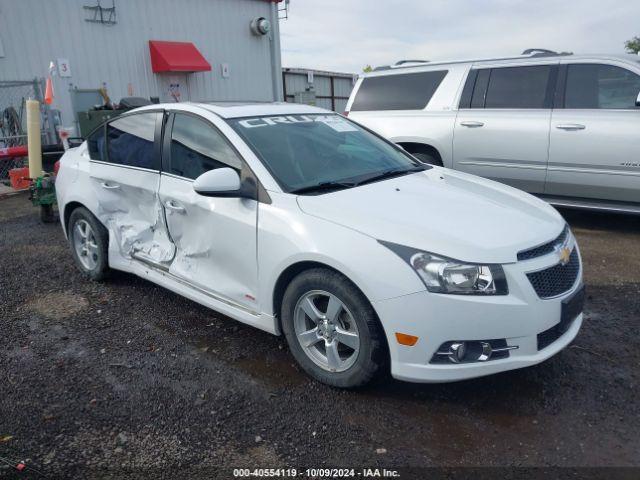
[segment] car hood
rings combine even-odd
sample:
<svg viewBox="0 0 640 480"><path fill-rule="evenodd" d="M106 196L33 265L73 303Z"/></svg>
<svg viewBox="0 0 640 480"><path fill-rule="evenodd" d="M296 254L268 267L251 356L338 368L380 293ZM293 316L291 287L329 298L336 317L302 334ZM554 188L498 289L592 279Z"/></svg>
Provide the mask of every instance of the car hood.
<svg viewBox="0 0 640 480"><path fill-rule="evenodd" d="M355 230L374 238L415 248L467 262L507 263L516 262L518 252L550 241L560 234L565 223L559 213L545 202L519 190L482 178L442 168L433 169L326 194L298 196L298 204L303 212Z"/></svg>

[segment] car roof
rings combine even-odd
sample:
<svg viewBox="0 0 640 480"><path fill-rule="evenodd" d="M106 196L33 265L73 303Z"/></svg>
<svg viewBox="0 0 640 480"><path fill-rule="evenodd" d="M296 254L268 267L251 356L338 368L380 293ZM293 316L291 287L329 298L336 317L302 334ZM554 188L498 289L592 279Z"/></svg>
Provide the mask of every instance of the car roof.
<svg viewBox="0 0 640 480"><path fill-rule="evenodd" d="M235 118L259 116L303 114L331 114L336 113L320 108L307 105L284 102L249 102L243 103L239 102L201 103L184 102L180 103L174 103L156 104L143 107L135 110L137 111L157 109L176 110L181 110L180 106L188 105L200 108L214 113L223 118Z"/></svg>
<svg viewBox="0 0 640 480"><path fill-rule="evenodd" d="M529 62L536 63L547 61L551 63L566 59L573 61L590 60L588 61L601 60L616 60L634 64L640 63L640 56L631 54L580 54L563 53L559 54L543 55L538 54L528 55L522 55L510 57L483 58L479 59L452 60L415 62L409 62L399 65L380 67L372 72L362 75L363 77L374 76L382 76L391 74L406 73L414 71L419 71L433 67L441 66L467 64L472 65L493 64L500 64L507 65L513 63L521 64Z"/></svg>

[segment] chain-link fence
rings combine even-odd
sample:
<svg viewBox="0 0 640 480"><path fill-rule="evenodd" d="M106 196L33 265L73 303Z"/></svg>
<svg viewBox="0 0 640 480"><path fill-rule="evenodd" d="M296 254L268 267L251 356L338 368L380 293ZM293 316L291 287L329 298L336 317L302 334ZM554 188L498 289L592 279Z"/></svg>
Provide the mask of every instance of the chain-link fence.
<svg viewBox="0 0 640 480"><path fill-rule="evenodd" d="M31 99L41 100L43 89L43 80L38 78L26 81L0 81L0 151L27 144L26 117L26 100ZM12 158L8 155L0 155L0 182L7 183L8 173L11 169L24 166L26 161L26 157ZM47 124L47 115L43 115L42 122L43 128L42 132L44 145L46 143L49 133L44 129Z"/></svg>

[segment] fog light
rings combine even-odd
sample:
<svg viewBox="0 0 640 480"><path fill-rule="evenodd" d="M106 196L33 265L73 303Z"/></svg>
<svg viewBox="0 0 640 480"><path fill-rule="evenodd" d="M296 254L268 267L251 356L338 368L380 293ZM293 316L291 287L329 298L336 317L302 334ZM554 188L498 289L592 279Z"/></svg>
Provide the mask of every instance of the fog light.
<svg viewBox="0 0 640 480"><path fill-rule="evenodd" d="M453 343L450 348L449 360L455 363L459 363L459 362L463 361L466 354L467 348L465 342L460 342L458 343Z"/></svg>
<svg viewBox="0 0 640 480"><path fill-rule="evenodd" d="M451 364L483 362L502 359L509 358L511 350L515 350L519 348L517 345L509 346L505 339L493 339L491 340L472 340L462 341L458 340L445 342L439 348L433 356L429 363L436 364Z"/></svg>

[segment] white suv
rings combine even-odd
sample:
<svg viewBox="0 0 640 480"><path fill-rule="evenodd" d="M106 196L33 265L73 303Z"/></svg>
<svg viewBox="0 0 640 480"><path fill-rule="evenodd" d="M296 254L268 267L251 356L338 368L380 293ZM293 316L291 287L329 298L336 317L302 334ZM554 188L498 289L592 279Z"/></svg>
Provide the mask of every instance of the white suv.
<svg viewBox="0 0 640 480"><path fill-rule="evenodd" d="M202 104L167 104L141 108L120 116L95 130L80 147L68 151L62 158L56 187L62 222L78 267L91 279L102 280L111 268L131 272L242 322L275 334L284 333L294 357L310 375L333 386L350 387L364 384L390 364L391 374L399 379L429 382L458 380L536 364L559 352L576 336L582 321L582 270L578 246L561 216L548 204L519 190L471 175L422 164L395 145L343 117L321 109L293 104L217 106Z"/></svg>
<svg viewBox="0 0 640 480"><path fill-rule="evenodd" d="M640 212L640 57L632 55L574 55L534 50L513 58L434 63L402 62L392 67L383 67L359 79L347 105L348 116L397 143L424 161L493 179L537 195L556 205L634 213Z"/></svg>

